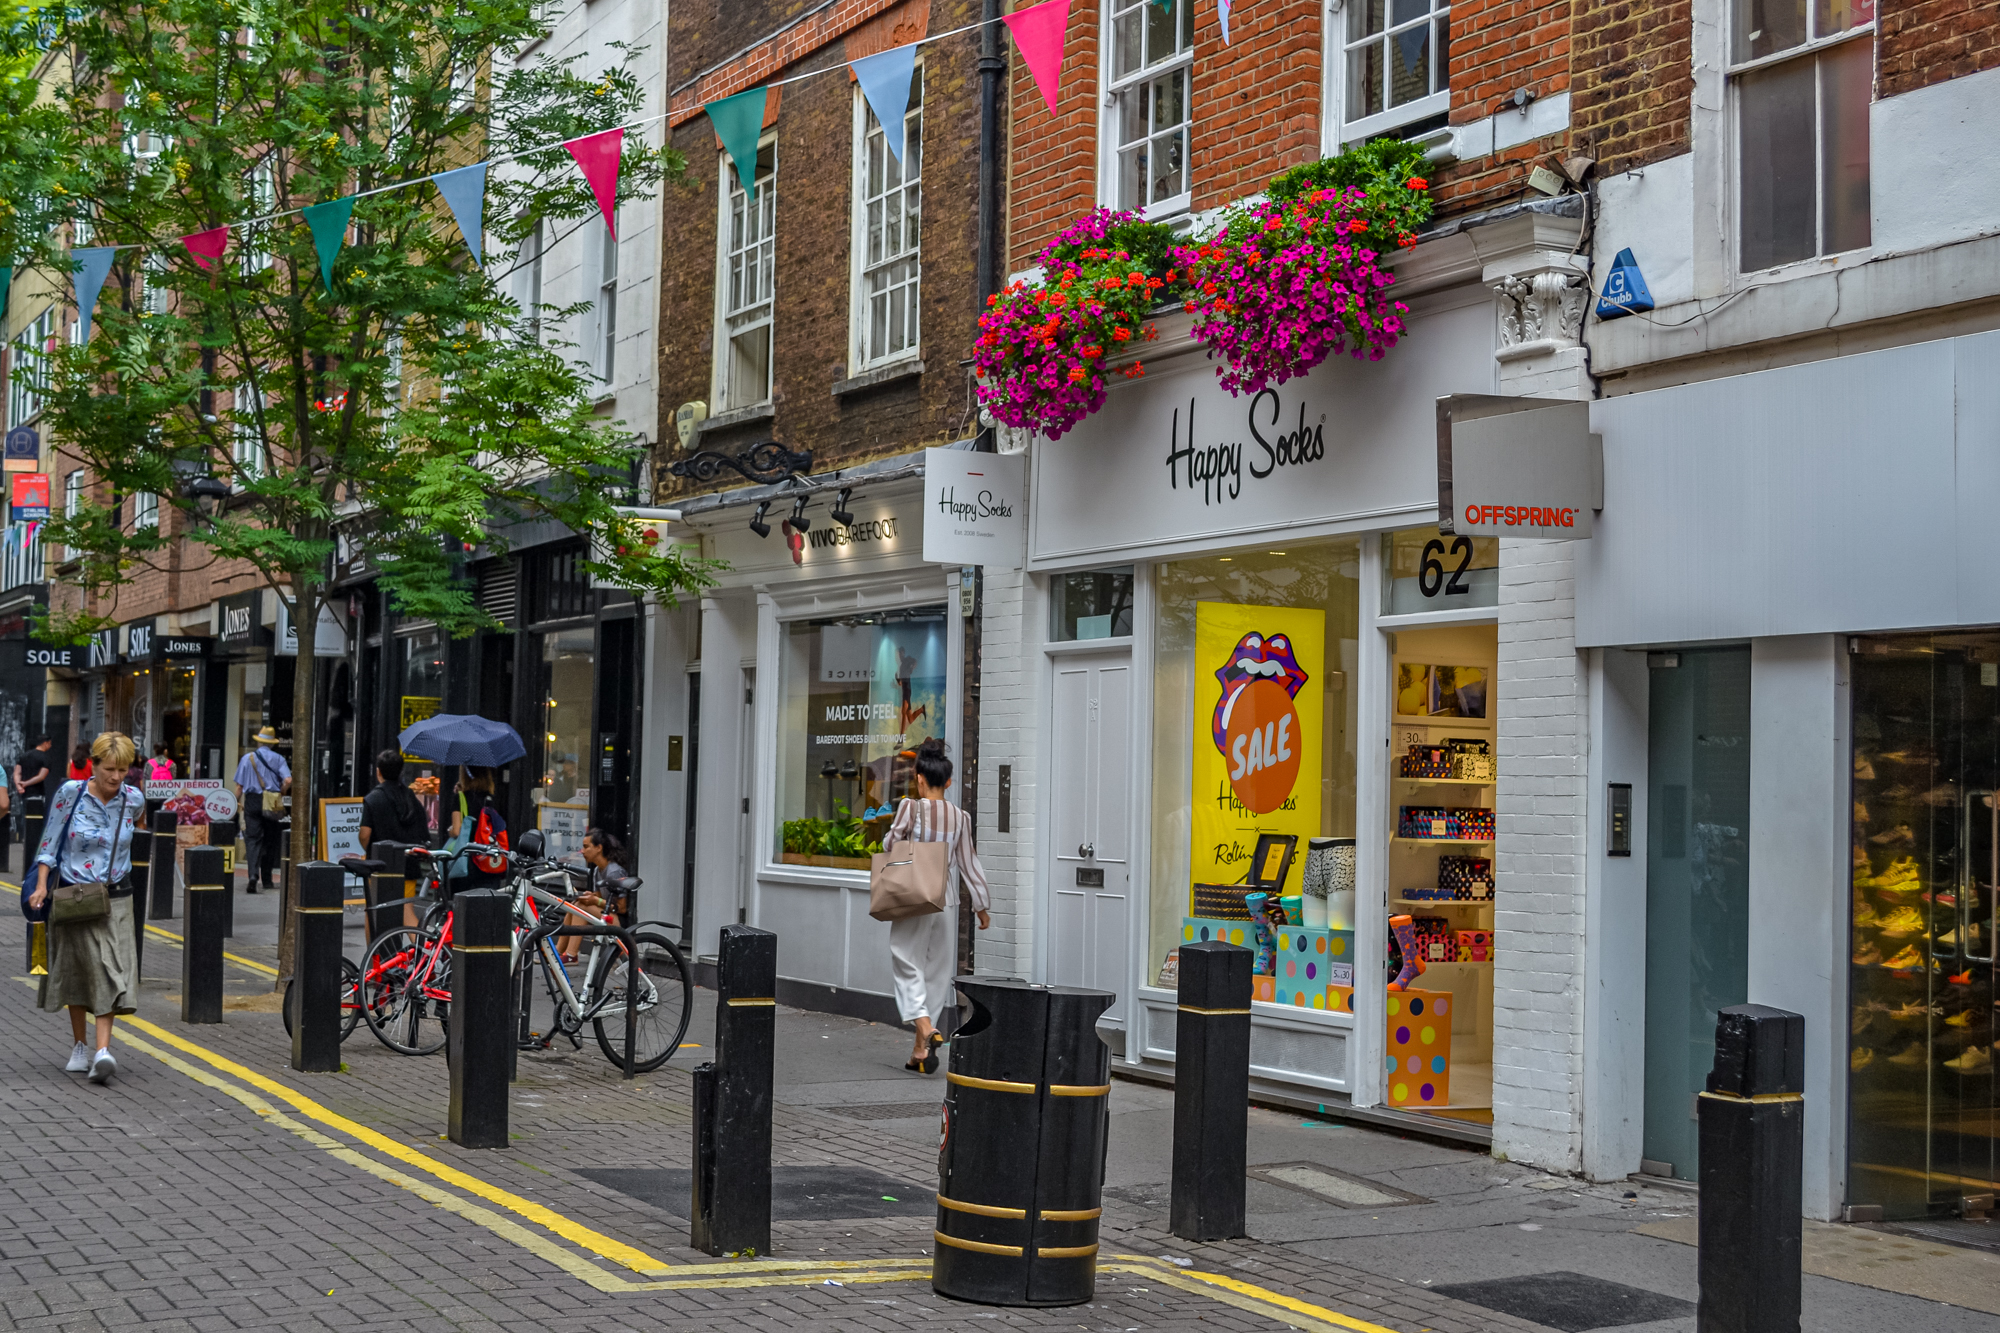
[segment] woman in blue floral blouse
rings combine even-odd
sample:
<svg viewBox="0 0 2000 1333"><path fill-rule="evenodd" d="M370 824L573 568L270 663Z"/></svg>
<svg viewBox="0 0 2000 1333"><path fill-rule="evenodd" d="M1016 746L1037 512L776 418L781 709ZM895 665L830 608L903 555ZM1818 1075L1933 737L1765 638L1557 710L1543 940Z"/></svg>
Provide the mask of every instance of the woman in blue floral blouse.
<svg viewBox="0 0 2000 1333"><path fill-rule="evenodd" d="M120 732L98 734L91 748L91 777L66 783L52 801L35 863L36 882L28 906L39 912L58 883L107 883L111 910L106 918L50 926L47 969L39 988L38 1005L48 1013L68 1008L75 1043L66 1066L68 1072L88 1072L90 1082L104 1083L117 1071L109 1048L114 1016L134 1013L138 976L135 954L130 859L133 833L144 812L144 796L123 784L135 757L134 742ZM95 1053L86 1045L85 1012L95 1017Z"/></svg>

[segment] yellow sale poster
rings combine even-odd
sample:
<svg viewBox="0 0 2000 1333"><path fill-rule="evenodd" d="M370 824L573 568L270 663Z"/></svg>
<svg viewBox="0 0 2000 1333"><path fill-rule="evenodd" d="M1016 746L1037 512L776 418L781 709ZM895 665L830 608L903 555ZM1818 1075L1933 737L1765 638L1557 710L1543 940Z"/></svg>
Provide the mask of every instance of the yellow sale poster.
<svg viewBox="0 0 2000 1333"><path fill-rule="evenodd" d="M1299 853L1283 891L1295 894L1307 839L1320 835L1325 624L1323 610L1203 602L1197 605L1192 781L1191 866L1193 882L1222 884L1242 881L1262 833L1295 834Z"/></svg>

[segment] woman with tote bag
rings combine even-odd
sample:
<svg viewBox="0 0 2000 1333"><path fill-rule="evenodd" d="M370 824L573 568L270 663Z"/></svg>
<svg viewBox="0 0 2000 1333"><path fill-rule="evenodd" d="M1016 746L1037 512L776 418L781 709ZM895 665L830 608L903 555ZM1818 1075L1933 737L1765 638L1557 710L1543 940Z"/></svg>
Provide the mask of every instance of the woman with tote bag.
<svg viewBox="0 0 2000 1333"><path fill-rule="evenodd" d="M904 1068L932 1075L939 1066L937 1048L945 1038L935 1030L935 1019L953 1000L952 980L957 939L955 895L949 883L949 870L957 870L982 930L990 927L990 901L986 877L976 854L971 817L944 798L954 773L943 740L934 738L921 743L915 759L917 797L902 799L878 857L873 897L881 898L894 847L901 842L946 844L942 911L929 902L893 908L899 913L914 909L914 913L890 918L890 941L896 1000L901 1020L915 1024L916 1045Z"/></svg>
<svg viewBox="0 0 2000 1333"><path fill-rule="evenodd" d="M24 905L32 919L49 921L47 973L39 982L38 1005L47 1013L68 1009L75 1043L66 1066L67 1072L88 1072L91 1083L105 1083L117 1070L109 1048L114 1015L135 1013L137 971L129 874L132 837L146 805L142 794L125 787L124 779L136 756L133 742L120 732L99 733L91 746L92 776L65 784L52 801L44 837L33 864L34 879ZM95 1018L94 1047L86 1046L86 1012Z"/></svg>

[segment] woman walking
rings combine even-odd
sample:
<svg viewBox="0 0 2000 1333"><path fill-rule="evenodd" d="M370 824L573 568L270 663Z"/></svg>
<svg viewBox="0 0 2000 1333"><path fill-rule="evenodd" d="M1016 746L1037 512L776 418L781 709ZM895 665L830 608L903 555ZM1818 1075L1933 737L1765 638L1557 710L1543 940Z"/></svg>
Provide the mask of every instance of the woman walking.
<svg viewBox="0 0 2000 1333"><path fill-rule="evenodd" d="M937 1047L946 1039L935 1029L935 1020L954 1001L952 981L957 940L956 917L957 893L947 886L946 911L904 918L890 922L890 942L896 999L901 1019L914 1024L916 1045L904 1068L930 1074L938 1069ZM884 841L885 852L901 841L948 842L947 861L964 885L981 931L990 927L990 901L986 877L975 850L972 821L963 809L944 800L954 772L943 740L933 738L920 744L915 759L917 797L902 799Z"/></svg>
<svg viewBox="0 0 2000 1333"><path fill-rule="evenodd" d="M54 890L61 885L103 886L108 898L106 915L49 924L47 973L39 983L38 1004L47 1013L68 1008L74 1044L65 1070L88 1073L91 1083L105 1083L117 1070L109 1047L115 1015L135 1013L137 978L129 871L132 836L144 808L144 797L127 788L123 781L135 758L135 744L120 732L98 734L90 748L91 777L66 783L51 802L45 834L35 859L35 886L27 905L37 919L44 915ZM86 1012L95 1018L94 1048L86 1044Z"/></svg>

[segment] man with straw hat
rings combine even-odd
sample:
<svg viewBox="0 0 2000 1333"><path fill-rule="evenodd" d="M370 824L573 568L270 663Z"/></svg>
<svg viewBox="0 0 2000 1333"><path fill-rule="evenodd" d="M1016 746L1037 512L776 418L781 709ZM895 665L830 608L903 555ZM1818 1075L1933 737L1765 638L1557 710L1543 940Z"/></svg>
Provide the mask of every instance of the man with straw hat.
<svg viewBox="0 0 2000 1333"><path fill-rule="evenodd" d="M234 782L237 790L247 851L246 893L257 893L260 888L272 888L272 875L277 863L284 795L291 790L292 773L284 756L272 748L280 738L268 724L255 734L256 748L244 754L237 765Z"/></svg>

